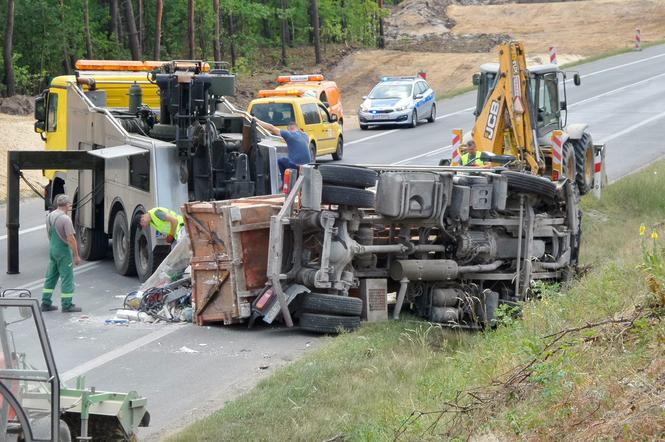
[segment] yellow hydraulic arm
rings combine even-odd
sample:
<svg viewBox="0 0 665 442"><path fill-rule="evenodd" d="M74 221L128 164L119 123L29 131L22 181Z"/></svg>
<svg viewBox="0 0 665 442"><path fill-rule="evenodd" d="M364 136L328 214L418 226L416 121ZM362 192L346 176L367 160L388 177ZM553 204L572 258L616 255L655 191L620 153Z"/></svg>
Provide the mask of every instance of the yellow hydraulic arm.
<svg viewBox="0 0 665 442"><path fill-rule="evenodd" d="M520 169L529 170L533 175L537 174L542 165L535 138L530 108L528 76L523 43L513 41L499 45L500 64L495 87L486 101L482 110L475 123L472 135L479 151L489 152L498 155L513 155L521 162Z"/></svg>

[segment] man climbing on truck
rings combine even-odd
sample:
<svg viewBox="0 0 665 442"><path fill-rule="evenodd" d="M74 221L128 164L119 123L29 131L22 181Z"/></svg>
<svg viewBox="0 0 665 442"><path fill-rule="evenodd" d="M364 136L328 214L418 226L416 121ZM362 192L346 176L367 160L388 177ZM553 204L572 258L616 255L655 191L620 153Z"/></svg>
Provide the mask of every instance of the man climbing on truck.
<svg viewBox="0 0 665 442"><path fill-rule="evenodd" d="M299 165L308 164L311 160L309 149L309 136L297 126L296 121L290 121L287 126L287 130L280 129L272 124L256 119L257 124L273 134L281 136L286 141L289 156L278 159L278 164L282 181L284 178L284 173L286 169L298 169Z"/></svg>

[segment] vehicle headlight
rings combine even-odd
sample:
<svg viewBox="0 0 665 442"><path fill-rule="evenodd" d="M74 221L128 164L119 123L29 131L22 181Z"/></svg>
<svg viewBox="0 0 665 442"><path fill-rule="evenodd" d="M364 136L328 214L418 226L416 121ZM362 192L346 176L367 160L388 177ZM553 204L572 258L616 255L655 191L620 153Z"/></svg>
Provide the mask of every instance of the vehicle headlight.
<svg viewBox="0 0 665 442"><path fill-rule="evenodd" d="M397 107L393 110L397 112L398 112L406 110L408 107L408 105L405 105Z"/></svg>
<svg viewBox="0 0 665 442"><path fill-rule="evenodd" d="M360 111L363 112L367 112L369 110L369 106L364 103L363 102L360 106Z"/></svg>

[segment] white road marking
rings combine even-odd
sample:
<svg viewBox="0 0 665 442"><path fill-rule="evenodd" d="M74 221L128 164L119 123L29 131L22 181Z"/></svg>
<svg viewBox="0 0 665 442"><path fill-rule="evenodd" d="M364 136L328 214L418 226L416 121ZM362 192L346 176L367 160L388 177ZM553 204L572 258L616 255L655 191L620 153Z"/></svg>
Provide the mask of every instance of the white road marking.
<svg viewBox="0 0 665 442"><path fill-rule="evenodd" d="M653 116L647 119L628 127L605 138L601 142L603 144L622 136L633 131L634 130L651 123L661 118L665 117L665 112L661 113Z"/></svg>
<svg viewBox="0 0 665 442"><path fill-rule="evenodd" d="M618 65L608 68L597 71L582 75L579 77L584 78L611 71L625 67L630 66L648 61L659 58L665 57L665 53L660 54L642 59L635 61Z"/></svg>
<svg viewBox="0 0 665 442"><path fill-rule="evenodd" d="M445 118L463 113L465 113L475 109L475 106L467 108L451 113L442 115L435 118L435 120L439 120Z"/></svg>
<svg viewBox="0 0 665 442"><path fill-rule="evenodd" d="M633 83L631 83L623 86L585 99L579 101L571 104L567 107L573 107L600 98L604 97L637 85L650 81L657 78L665 76L665 72Z"/></svg>
<svg viewBox="0 0 665 442"><path fill-rule="evenodd" d="M77 275L83 273L96 267L102 262L99 261L90 262L86 263L74 268L74 274ZM20 287L31 291L42 287L45 280L45 278L41 278L41 279L34 281L28 283Z"/></svg>
<svg viewBox="0 0 665 442"><path fill-rule="evenodd" d="M39 226L38 226L22 230L19 231L19 236L36 231L45 229L46 227L45 225L41 225ZM8 239L8 235L3 235L1 236L0 237L0 241Z"/></svg>
<svg viewBox="0 0 665 442"><path fill-rule="evenodd" d="M142 347L166 336L180 329L182 326L174 325L170 325L155 331L149 334L112 350L88 361L60 374L60 378L64 383L76 378L76 377L89 372L101 366L130 353Z"/></svg>

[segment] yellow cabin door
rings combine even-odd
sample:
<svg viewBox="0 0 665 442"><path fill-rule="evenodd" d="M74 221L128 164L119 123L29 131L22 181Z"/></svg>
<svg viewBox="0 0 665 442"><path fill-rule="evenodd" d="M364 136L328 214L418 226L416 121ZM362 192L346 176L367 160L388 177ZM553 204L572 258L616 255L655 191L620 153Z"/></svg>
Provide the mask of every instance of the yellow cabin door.
<svg viewBox="0 0 665 442"><path fill-rule="evenodd" d="M319 106L318 109L320 117L322 122L320 126L320 130L321 134L319 139L321 143L321 149L322 153L330 153L335 152L336 148L336 142L335 133L333 125L330 121L330 117L327 111L323 106Z"/></svg>
<svg viewBox="0 0 665 442"><path fill-rule="evenodd" d="M47 151L58 151L67 150L67 90L63 87L51 87L49 91L46 106L46 128L45 132L46 140L45 147ZM45 170L44 175L47 179L51 180L55 177L56 170Z"/></svg>

